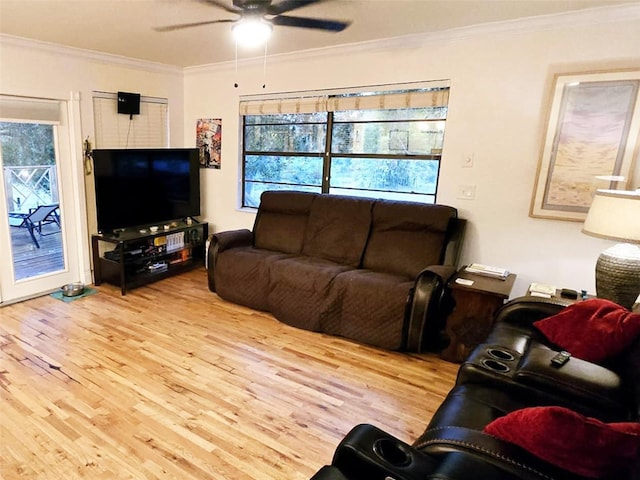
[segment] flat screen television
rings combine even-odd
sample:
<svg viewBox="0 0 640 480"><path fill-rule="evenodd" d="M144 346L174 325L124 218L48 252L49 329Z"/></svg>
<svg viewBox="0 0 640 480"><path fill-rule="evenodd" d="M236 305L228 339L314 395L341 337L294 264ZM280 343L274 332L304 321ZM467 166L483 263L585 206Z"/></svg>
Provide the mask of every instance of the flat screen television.
<svg viewBox="0 0 640 480"><path fill-rule="evenodd" d="M147 226L200 215L199 149L168 149L97 149L93 151L94 171L98 232L111 233L115 230L141 226Z"/></svg>

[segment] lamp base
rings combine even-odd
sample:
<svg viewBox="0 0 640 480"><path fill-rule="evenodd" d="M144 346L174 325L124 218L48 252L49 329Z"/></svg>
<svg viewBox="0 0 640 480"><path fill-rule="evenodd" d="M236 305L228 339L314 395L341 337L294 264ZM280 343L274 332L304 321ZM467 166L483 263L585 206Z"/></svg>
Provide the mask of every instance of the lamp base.
<svg viewBox="0 0 640 480"><path fill-rule="evenodd" d="M640 247L628 244L619 244L604 251L599 257L596 264L596 292L598 297L610 300L622 306L631 310L640 292Z"/></svg>

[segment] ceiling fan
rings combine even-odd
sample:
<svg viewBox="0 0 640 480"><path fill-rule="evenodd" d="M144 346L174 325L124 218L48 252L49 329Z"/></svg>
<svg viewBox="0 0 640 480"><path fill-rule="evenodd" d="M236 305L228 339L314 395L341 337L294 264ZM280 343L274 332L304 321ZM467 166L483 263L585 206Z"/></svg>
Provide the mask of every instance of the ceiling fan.
<svg viewBox="0 0 640 480"><path fill-rule="evenodd" d="M342 31L349 26L351 22L344 21L284 15L286 13L305 6L321 2L327 0L284 0L273 5L271 0L233 0L233 7L220 0L198 0L204 3L217 7L231 13L241 15L235 19L224 19L203 21L159 27L154 29L159 32L165 32L194 27L220 23L233 23L232 31L237 40L247 39L247 35L255 34L264 37L257 40L256 44L264 43L274 25L312 29L336 32Z"/></svg>

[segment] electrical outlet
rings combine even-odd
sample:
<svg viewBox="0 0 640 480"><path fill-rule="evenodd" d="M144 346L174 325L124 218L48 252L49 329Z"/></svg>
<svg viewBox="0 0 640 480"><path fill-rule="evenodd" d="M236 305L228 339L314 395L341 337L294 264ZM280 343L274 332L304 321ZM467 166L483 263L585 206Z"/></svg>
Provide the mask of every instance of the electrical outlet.
<svg viewBox="0 0 640 480"><path fill-rule="evenodd" d="M475 197L476 186L474 185L461 185L458 187L458 191L457 198L460 199L469 200L473 200Z"/></svg>
<svg viewBox="0 0 640 480"><path fill-rule="evenodd" d="M462 161L462 167L465 168L469 168L473 167L474 161L474 156L473 152L468 154L464 155Z"/></svg>

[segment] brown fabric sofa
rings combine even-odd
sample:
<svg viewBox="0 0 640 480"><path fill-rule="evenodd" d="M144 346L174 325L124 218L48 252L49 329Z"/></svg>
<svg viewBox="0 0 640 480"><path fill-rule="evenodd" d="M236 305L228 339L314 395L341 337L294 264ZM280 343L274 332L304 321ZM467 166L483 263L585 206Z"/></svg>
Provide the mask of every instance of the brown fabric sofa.
<svg viewBox="0 0 640 480"><path fill-rule="evenodd" d="M447 279L454 273L465 222L457 218L457 210L447 206L287 191L268 191L262 195L253 230L238 230L215 233L211 237L208 278L210 289L224 299L256 309L270 312L279 320L292 326L345 337L387 349L420 351L439 329L444 318L443 293Z"/></svg>

